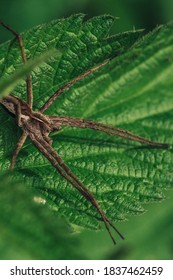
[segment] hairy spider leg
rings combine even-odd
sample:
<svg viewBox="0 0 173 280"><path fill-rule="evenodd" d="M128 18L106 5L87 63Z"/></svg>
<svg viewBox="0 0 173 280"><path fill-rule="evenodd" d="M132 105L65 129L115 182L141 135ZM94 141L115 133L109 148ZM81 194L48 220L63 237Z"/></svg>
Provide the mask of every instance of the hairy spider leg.
<svg viewBox="0 0 173 280"><path fill-rule="evenodd" d="M10 165L10 171L14 171L12 170L14 169L17 157L25 142L27 138L27 134L24 132L23 132L19 140L13 153L13 154Z"/></svg>
<svg viewBox="0 0 173 280"><path fill-rule="evenodd" d="M90 120L80 118L66 117L52 116L48 116L51 121L51 126L53 130L57 130L61 125L74 127L86 129L87 128L95 130L112 135L118 136L129 140L138 142L151 146L158 148L168 148L169 145L165 143L161 143L152 141L135 134L127 130L117 127L115 127Z"/></svg>
<svg viewBox="0 0 173 280"><path fill-rule="evenodd" d="M22 57L22 59L25 65L27 63L27 59L25 54L23 42L22 36L23 35L19 34L10 27L4 23L4 22L0 20L0 24L6 29L9 31L17 38L19 45ZM32 82L30 74L27 74L26 76L27 92L27 102L30 108L32 109L33 101L32 84Z"/></svg>
<svg viewBox="0 0 173 280"><path fill-rule="evenodd" d="M101 217L110 236L114 244L116 244L115 240L110 230L109 225L113 228L122 239L125 239L122 235L109 219L107 217L104 213L94 196L83 184L73 173L69 168L64 162L58 154L51 146L48 141L46 141L41 133L35 133L31 126L27 124L26 129L28 130L28 134L32 141L35 145L42 153L52 164L57 170L60 174L62 176L68 181L70 182L72 186L80 192L97 210Z"/></svg>
<svg viewBox="0 0 173 280"><path fill-rule="evenodd" d="M26 64L27 62L27 60L24 49L22 36L15 31L10 27L3 22L1 20L0 23L3 27L9 31L17 38L19 45L22 57L23 63ZM17 144L16 149L15 148L11 161L10 168L11 172L14 168L17 157L25 142L27 137L27 135L24 131L22 134L22 135ZM28 105L32 110L33 102L32 83L32 82L30 74L27 74L26 77L27 95L27 101ZM20 106L20 103L19 103L17 105L16 103L17 117L18 125L20 121L20 114L19 110Z"/></svg>
<svg viewBox="0 0 173 280"><path fill-rule="evenodd" d="M107 64L113 59L111 58L104 61L104 62L88 70L82 74L76 77L60 88L52 95L50 97L46 102L40 109L39 111L42 113L46 111L55 100L66 90L67 90L77 82L81 80L87 76L98 70Z"/></svg>

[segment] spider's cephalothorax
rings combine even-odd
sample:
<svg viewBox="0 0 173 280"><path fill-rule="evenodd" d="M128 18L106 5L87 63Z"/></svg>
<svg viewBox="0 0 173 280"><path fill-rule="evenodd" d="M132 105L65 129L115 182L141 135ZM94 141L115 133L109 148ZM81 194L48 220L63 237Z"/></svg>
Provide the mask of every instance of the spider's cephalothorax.
<svg viewBox="0 0 173 280"><path fill-rule="evenodd" d="M17 156L23 145L27 137L29 137L33 143L38 149L49 161L64 178L93 205L100 215L110 236L115 244L115 240L110 230L110 226L115 230L122 239L125 239L105 214L94 196L87 188L69 168L54 149L52 147L52 141L49 135L53 131L61 129L61 126L68 126L82 128L87 128L118 136L127 139L146 144L154 147L167 148L167 144L150 141L129 131L120 128L114 127L93 121L80 118L75 118L67 116L48 116L43 114L46 109L57 99L59 95L63 93L67 89L80 80L107 64L111 60L107 60L91 69L69 82L64 86L57 90L47 101L38 112L32 110L33 97L32 90L32 82L29 73L26 77L27 93L27 103L17 97L10 95L2 100L0 102L6 109L16 117L18 126L23 129L23 133L19 141L12 157L10 169L13 170ZM21 35L20 35L5 24L0 21L0 24L14 34L18 40L24 64L27 62L24 49Z"/></svg>

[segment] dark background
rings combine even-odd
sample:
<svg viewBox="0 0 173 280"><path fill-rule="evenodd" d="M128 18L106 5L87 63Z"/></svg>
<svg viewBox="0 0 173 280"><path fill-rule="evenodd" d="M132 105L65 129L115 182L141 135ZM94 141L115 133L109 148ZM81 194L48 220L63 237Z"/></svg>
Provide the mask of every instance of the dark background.
<svg viewBox="0 0 173 280"><path fill-rule="evenodd" d="M119 19L112 29L112 32L116 32L125 31L134 28L145 28L147 31L152 29L158 24L163 24L172 19L173 17L173 0L105 0L47 0L10 0L0 0L0 19L7 23L19 32L21 32L34 26L54 19L68 16L74 13L82 13L86 14L86 17L90 17L102 14L110 14L120 18ZM11 36L5 31L0 28L0 42L7 40Z"/></svg>
<svg viewBox="0 0 173 280"><path fill-rule="evenodd" d="M164 24L173 18L173 0L95 0L14 0L0 0L0 19L15 29L16 31L21 32L34 26L58 18L69 16L74 13L85 13L87 17L103 14L110 14L120 18L112 29L112 33L141 28L147 31L151 30L159 24ZM144 207L149 211L141 216L129 217L129 220L123 223L119 223L118 227L122 233L127 237L125 242L118 239L118 246L113 246L106 231L98 232L84 231L78 235L81 244L79 250L90 259L173 259L173 238L172 234L173 230L172 216L173 210L172 206L173 194L170 190L167 194L168 199L160 204L151 204ZM11 35L0 26L0 43L12 37Z"/></svg>

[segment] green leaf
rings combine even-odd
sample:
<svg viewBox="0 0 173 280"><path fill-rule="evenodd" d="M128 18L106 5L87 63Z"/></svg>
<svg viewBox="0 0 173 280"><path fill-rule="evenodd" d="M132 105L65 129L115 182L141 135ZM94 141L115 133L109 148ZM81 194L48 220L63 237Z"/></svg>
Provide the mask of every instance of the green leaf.
<svg viewBox="0 0 173 280"><path fill-rule="evenodd" d="M150 34L135 43L142 34L138 30L108 37L108 31L114 20L111 16L99 16L83 23L83 15L74 15L69 18L52 22L35 28L23 34L26 52L32 57L53 47L64 48L64 52L59 63L55 58L34 70L32 75L34 94L34 108L39 109L53 92L72 79L85 71L111 57L116 57L103 68L77 83L68 91L61 95L57 101L46 111L47 114L64 116L83 117L107 124L124 128L151 140L172 144L171 122L173 111L172 93L173 49L172 23L164 27L159 27ZM53 146L70 168L92 192L109 218L115 221L125 219L128 214L141 214L144 210L141 204L145 202L160 201L164 197L163 190L172 186L173 176L171 164L173 159L172 150L156 149L94 131L68 128L64 128L52 135ZM64 179L57 172L28 140L19 155L13 177L24 181L43 194L48 205L59 214L63 214L70 223L84 227L95 229L99 228L100 222L100 217L93 207ZM11 156L21 132L16 126L15 121L2 109L0 113L1 123L0 133L1 161L1 168L4 170L8 169ZM20 65L21 60L17 44L8 43L1 46L0 54L4 59L1 65L1 72L11 73ZM25 83L23 82L15 90L13 94L26 99Z"/></svg>
<svg viewBox="0 0 173 280"><path fill-rule="evenodd" d="M49 58L54 54L55 54L55 50L51 50L30 61L23 65L18 69L11 75L4 78L4 76L0 81L0 98L2 98L9 94L17 85L21 79L22 79L37 66L44 62L45 61Z"/></svg>
<svg viewBox="0 0 173 280"><path fill-rule="evenodd" d="M12 183L10 179L6 176L0 176L0 210L1 214L0 223L0 259L73 259L77 259L81 257L80 253L76 249L79 245L77 238L72 235L72 231L63 220L54 215L47 209L43 206L44 200L36 192L33 199L33 193L23 185Z"/></svg>

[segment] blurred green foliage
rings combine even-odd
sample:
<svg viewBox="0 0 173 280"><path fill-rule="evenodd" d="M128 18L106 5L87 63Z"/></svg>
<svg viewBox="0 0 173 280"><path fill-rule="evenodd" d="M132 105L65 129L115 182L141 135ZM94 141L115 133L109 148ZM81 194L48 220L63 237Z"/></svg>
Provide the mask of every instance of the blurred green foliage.
<svg viewBox="0 0 173 280"><path fill-rule="evenodd" d="M47 208L43 206L44 200L35 192L33 198L33 190L30 189L23 185L18 183L16 184L10 180L9 176L6 175L0 176L0 210L1 214L0 223L0 259L74 259L78 259L82 257L81 252L75 247L79 247L79 243L74 235L72 235L72 230L63 219L52 214Z"/></svg>
<svg viewBox="0 0 173 280"><path fill-rule="evenodd" d="M108 236L106 230L100 233L88 231L84 231L80 236L81 245L80 248L82 255L85 255L89 259L139 259L137 260L146 259L173 259L173 225L172 221L173 209L172 203L173 197L173 191L166 192L167 197L165 201L158 204L145 205L146 213L143 215L129 217L129 220L123 223L118 223L117 225L120 231L125 234L126 239L123 241L119 239L118 244L114 247L111 243ZM90 247L93 250L85 250Z"/></svg>
<svg viewBox="0 0 173 280"><path fill-rule="evenodd" d="M15 184L10 182L9 178L5 176L1 176L0 187L0 208L1 212L0 227L0 259L172 259L173 255L173 238L172 234L173 230L172 218L173 206L172 208L173 192L167 192L168 197L161 205L156 204L145 206L148 210L145 215L131 217L128 222L119 223L118 226L122 233L126 233L126 241L119 240L117 245L113 246L105 229L103 232L84 231L74 235L70 233L71 229L67 226L63 220L55 216L47 209L35 203L30 190L26 190L26 187L20 184ZM44 201L39 198L37 193L35 193L35 201L39 202Z"/></svg>
<svg viewBox="0 0 173 280"><path fill-rule="evenodd" d="M114 26L114 32L118 32L128 30L134 28L144 28L149 31L158 24L165 23L173 18L173 0L126 0L122 1L118 0L64 0L35 0L19 0L13 1L11 0L1 1L1 20L7 23L20 32L31 27L51 20L57 18L70 15L77 12L81 12L86 13L88 18L95 15L108 13L121 18ZM96 232L86 231L78 235L80 242L80 252L84 258L95 259L173 259L173 238L171 233L173 232L172 221L173 205L172 207L173 193L169 191L169 199L164 201L161 205L155 204L148 206L148 213L142 216L135 217L131 217L129 221L118 224L119 229L126 234L126 241L124 242L119 240L119 244L114 248L106 232ZM0 30L0 41L2 42L12 37L9 33L1 27ZM70 254L67 258L73 258ZM92 247L92 251L87 249ZM30 258L27 254L26 257ZM7 256L5 258L11 258Z"/></svg>
<svg viewBox="0 0 173 280"><path fill-rule="evenodd" d="M132 29L133 27L138 28L145 28L146 30L150 30L159 24L162 24L167 22L173 18L173 0L109 0L106 1L102 0L48 0L50 1L42 0L24 0L26 1L18 0L15 1L11 0L1 1L0 2L1 5L0 18L7 23L20 32L31 27L54 19L68 16L72 14L81 12L86 14L89 17L106 13L120 18L119 22L114 27L114 32L124 31ZM12 36L0 28L0 42L4 41Z"/></svg>

